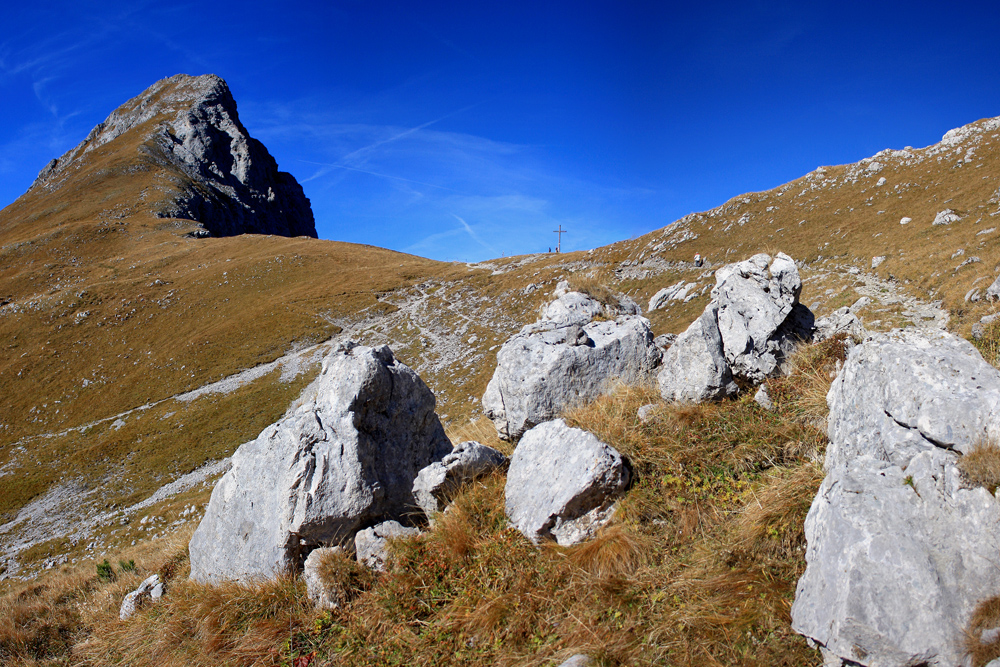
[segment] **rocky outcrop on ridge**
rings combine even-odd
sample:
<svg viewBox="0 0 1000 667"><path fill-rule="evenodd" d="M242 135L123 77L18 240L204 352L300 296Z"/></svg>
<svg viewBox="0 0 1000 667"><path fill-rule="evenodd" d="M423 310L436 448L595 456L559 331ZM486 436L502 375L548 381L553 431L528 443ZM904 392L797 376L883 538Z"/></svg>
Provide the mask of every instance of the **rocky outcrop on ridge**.
<svg viewBox="0 0 1000 667"><path fill-rule="evenodd" d="M324 360L321 373L286 417L265 429L256 440L241 446L232 457L232 467L215 487L205 516L190 542L191 579L208 582L265 579L300 566L307 553L318 546L346 543L361 527L392 519L403 519L413 510L412 485L420 469L443 458L452 448L434 411L435 397L415 372L395 359L387 346L368 348L349 343L341 345Z"/></svg>
<svg viewBox="0 0 1000 667"><path fill-rule="evenodd" d="M497 354L497 367L482 399L485 415L492 420L502 439L515 440L531 427L554 418L566 407L593 399L610 389L612 382L642 383L650 381L661 358L647 320L640 315L638 307L631 300L623 299L610 307L583 293L568 291L562 284L556 292L557 298L546 306L540 320L524 327L504 344ZM615 318L595 320L599 316Z"/></svg>
<svg viewBox="0 0 1000 667"><path fill-rule="evenodd" d="M225 81L215 75L191 76L181 74L160 81L117 109L76 147L49 163L40 173L31 189L57 190L69 175L79 168L83 158L96 149L128 135L141 132L139 150L148 162L182 174L180 193L160 204L159 217L186 218L202 223L207 235L226 236L248 233L317 237L311 205L294 176L278 170L277 164L262 143L251 137L239 120L235 101Z"/></svg>
<svg viewBox="0 0 1000 667"><path fill-rule="evenodd" d="M948 333L908 331L876 336L853 349L827 397L830 409L825 479L811 507L805 524L807 569L798 584L792 612L792 628L819 643L830 665L846 664L873 667L926 664L952 667L965 664L961 644L975 604L1000 592L997 546L1000 541L1000 502L985 488L969 485L957 466L962 455L978 442L996 441L1000 408L1000 375L969 343Z"/></svg>
<svg viewBox="0 0 1000 667"><path fill-rule="evenodd" d="M553 539L563 546L575 544L592 537L598 529L610 520L614 511L614 502L627 488L631 477L630 468L618 452L587 431L569 427L561 418L536 426L524 434L512 455L505 488L506 513L512 524L534 543Z"/></svg>
<svg viewBox="0 0 1000 667"><path fill-rule="evenodd" d="M699 401L718 399L737 392L733 376L757 383L780 372L782 363L798 341L810 338L814 329L812 313L797 301L802 288L795 262L787 255L779 252L773 259L765 254L755 255L747 260L722 267L716 273L716 285L712 291L712 299L702 315L677 339L664 356L664 362L658 377L661 394L666 400Z"/></svg>

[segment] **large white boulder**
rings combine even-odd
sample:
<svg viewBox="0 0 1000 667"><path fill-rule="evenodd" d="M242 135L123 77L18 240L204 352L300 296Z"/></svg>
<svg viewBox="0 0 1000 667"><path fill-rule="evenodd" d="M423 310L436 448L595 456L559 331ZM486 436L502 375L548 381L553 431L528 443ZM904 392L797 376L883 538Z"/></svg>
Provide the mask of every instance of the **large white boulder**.
<svg viewBox="0 0 1000 667"><path fill-rule="evenodd" d="M996 436L1000 399L1000 373L984 362L971 345L945 332L907 332L876 336L853 349L827 397L830 408L826 477L805 521L807 569L799 582L792 610L792 628L819 643L832 664L857 664L873 667L926 664L953 667L964 665L961 644L974 605L1000 590L997 546L1000 542L1000 504L985 488L968 486L956 466L963 452L982 439Z"/></svg>
<svg viewBox="0 0 1000 667"><path fill-rule="evenodd" d="M661 353L654 343L648 320L636 314L619 315L613 320L590 320L594 315L607 313L606 306L579 292L568 292L548 306L541 321L526 326L503 345L497 354L497 367L482 400L484 411L503 439L515 440L534 425L553 419L568 407L594 399L612 388L616 380L634 384L650 382L661 358ZM632 301L615 310L638 310Z"/></svg>
<svg viewBox="0 0 1000 667"><path fill-rule="evenodd" d="M553 539L563 546L571 545L592 537L599 528L608 522L613 514L615 501L626 489L630 480L630 470L620 453L587 431L569 427L561 418L536 426L524 434L512 455L505 488L505 506L507 515L512 524L534 543Z"/></svg>
<svg viewBox="0 0 1000 667"><path fill-rule="evenodd" d="M395 359L387 345L372 349L346 343L326 357L319 377L305 390L296 407L280 421L266 428L255 441L242 445L232 457L232 466L215 487L205 516L190 542L191 578L198 581L249 580L269 578L301 564L306 554L317 546L346 543L361 526L386 519L403 518L413 510L412 485L419 471L452 450L436 414L434 396L415 372Z"/></svg>

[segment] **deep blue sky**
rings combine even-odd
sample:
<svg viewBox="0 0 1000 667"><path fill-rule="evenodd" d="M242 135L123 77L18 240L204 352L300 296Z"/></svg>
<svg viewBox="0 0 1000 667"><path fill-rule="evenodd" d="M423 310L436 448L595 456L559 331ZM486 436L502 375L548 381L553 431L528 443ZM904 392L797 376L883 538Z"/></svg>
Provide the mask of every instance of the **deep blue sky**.
<svg viewBox="0 0 1000 667"><path fill-rule="evenodd" d="M373 244L444 260L469 260L546 250L555 244L555 226L568 228L564 250L593 248L661 227L689 212L711 208L742 192L771 188L825 164L852 162L888 147L927 146L951 128L1000 113L1000 11L993 5L939 3L749 2L722 3L556 2L401 2L354 0L325 3L196 2L191 4L58 2L6 3L0 34L0 207L20 196L47 161L72 147L114 108L158 79L178 73L217 73L229 82L245 125L300 182L312 201L320 237Z"/></svg>

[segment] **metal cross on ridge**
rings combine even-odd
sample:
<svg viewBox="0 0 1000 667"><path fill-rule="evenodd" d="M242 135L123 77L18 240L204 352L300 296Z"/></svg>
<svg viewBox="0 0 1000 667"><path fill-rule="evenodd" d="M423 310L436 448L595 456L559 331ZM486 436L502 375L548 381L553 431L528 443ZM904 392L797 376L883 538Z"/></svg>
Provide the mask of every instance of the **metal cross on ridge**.
<svg viewBox="0 0 1000 667"><path fill-rule="evenodd" d="M567 231L562 229L560 224L558 230L553 230L553 233L557 233L558 237L557 247L556 252L561 254L561 236L563 233L567 233Z"/></svg>

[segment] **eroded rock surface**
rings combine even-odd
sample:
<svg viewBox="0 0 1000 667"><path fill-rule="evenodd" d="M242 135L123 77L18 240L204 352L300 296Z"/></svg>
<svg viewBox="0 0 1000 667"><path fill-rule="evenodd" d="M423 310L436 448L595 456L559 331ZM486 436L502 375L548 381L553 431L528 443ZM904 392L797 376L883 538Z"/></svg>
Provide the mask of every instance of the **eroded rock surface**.
<svg viewBox="0 0 1000 667"><path fill-rule="evenodd" d="M617 306L609 307L579 292L566 292L546 307L542 319L525 327L503 345L497 354L497 368L482 399L484 412L493 422L502 438L515 440L533 426L555 418L563 409L595 398L608 391L616 380L632 384L650 382L661 358L661 353L654 343L648 320L638 315L634 302L622 299ZM620 314L613 320L591 320L599 314L606 316L609 310Z"/></svg>
<svg viewBox="0 0 1000 667"><path fill-rule="evenodd" d="M964 664L960 642L975 604L1000 592L997 546L1000 542L1000 504L986 489L966 484L957 466L960 455L981 439L995 436L1000 398L1000 373L984 362L972 345L947 333L910 331L877 336L853 349L828 395L830 410L826 477L805 522L807 570L799 582L792 611L792 628L819 643L830 663L877 667L926 664L953 667Z"/></svg>
<svg viewBox="0 0 1000 667"><path fill-rule="evenodd" d="M718 326L718 306L711 302L700 317L684 331L664 354L662 366L658 376L658 382L661 394L665 400L674 401L701 402L737 394L738 390L724 353L722 340Z"/></svg>
<svg viewBox="0 0 1000 667"><path fill-rule="evenodd" d="M131 617L136 611L140 609L148 603L159 599L163 595L164 587L162 582L158 574L153 574L141 583L139 587L130 593L124 598L120 607L119 620L125 620Z"/></svg>
<svg viewBox="0 0 1000 667"><path fill-rule="evenodd" d="M563 420L558 419L538 425L524 434L512 455L505 488L506 513L512 524L534 543L553 539L563 546L574 544L589 538L612 517L615 501L627 488L631 475L628 465L618 452L589 432L567 426Z"/></svg>
<svg viewBox="0 0 1000 667"><path fill-rule="evenodd" d="M240 447L232 457L232 468L217 484L205 515L190 544L191 577L197 581L248 580L268 578L301 564L304 555L317 546L344 543L363 525L387 519L401 519L413 510L411 486L419 471L452 450L435 411L435 397L415 372L396 360L387 346L370 348L344 343L324 359L322 371L285 418L265 429L256 440Z"/></svg>

